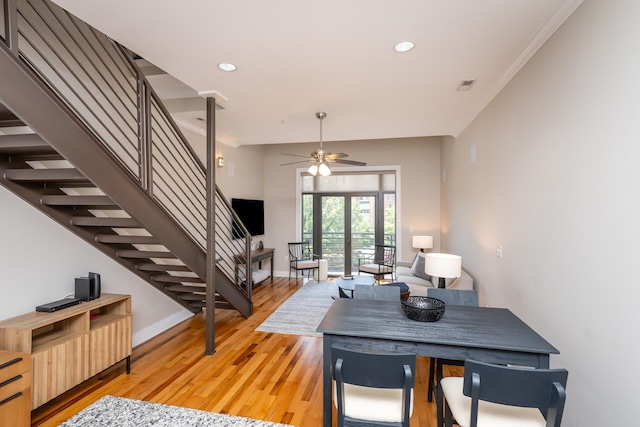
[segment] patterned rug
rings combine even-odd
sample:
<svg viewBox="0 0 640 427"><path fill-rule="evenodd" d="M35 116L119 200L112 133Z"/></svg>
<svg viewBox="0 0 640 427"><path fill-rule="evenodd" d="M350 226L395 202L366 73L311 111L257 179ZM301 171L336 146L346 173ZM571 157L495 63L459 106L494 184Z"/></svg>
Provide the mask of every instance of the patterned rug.
<svg viewBox="0 0 640 427"><path fill-rule="evenodd" d="M279 307L260 325L256 329L256 331L269 332L298 335L316 336L321 337L321 333L316 332L316 330L334 300L332 296L338 296L338 288L335 281L309 281Z"/></svg>
<svg viewBox="0 0 640 427"><path fill-rule="evenodd" d="M186 408L142 401L111 396L105 396L60 425L60 427L181 427L202 427L206 426L227 427L285 427L284 424L275 423Z"/></svg>

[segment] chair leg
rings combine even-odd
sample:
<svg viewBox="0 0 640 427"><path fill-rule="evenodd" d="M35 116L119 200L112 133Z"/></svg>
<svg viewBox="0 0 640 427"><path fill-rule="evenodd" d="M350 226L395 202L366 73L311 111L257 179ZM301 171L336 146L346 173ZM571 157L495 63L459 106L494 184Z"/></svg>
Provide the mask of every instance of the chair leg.
<svg viewBox="0 0 640 427"><path fill-rule="evenodd" d="M435 359L434 357L430 357L429 375L428 384L428 401L431 402L433 401L434 384L435 372Z"/></svg>
<svg viewBox="0 0 640 427"><path fill-rule="evenodd" d="M442 361L436 359L435 362L435 396L437 411L437 423L438 427L442 427L445 423L445 417L443 417L444 401L443 392L440 383L440 379L442 379ZM449 414L449 418L451 418L451 414ZM446 405L448 410L448 405Z"/></svg>
<svg viewBox="0 0 640 427"><path fill-rule="evenodd" d="M449 404L445 404L445 416L444 423L445 427L452 427L453 419L451 411L448 405ZM440 423L438 427L442 426L441 425Z"/></svg>

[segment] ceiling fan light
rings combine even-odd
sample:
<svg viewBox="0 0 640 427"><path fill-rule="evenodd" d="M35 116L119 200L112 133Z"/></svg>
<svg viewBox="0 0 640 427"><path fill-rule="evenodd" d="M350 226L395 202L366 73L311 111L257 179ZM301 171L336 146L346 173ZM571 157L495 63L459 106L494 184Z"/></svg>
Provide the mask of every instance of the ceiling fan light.
<svg viewBox="0 0 640 427"><path fill-rule="evenodd" d="M327 176L331 174L331 171L325 162L321 163L318 169L318 173L319 172L321 176Z"/></svg>
<svg viewBox="0 0 640 427"><path fill-rule="evenodd" d="M317 164L314 164L309 167L308 172L309 173L314 176L316 176L318 172L319 168L318 168Z"/></svg>

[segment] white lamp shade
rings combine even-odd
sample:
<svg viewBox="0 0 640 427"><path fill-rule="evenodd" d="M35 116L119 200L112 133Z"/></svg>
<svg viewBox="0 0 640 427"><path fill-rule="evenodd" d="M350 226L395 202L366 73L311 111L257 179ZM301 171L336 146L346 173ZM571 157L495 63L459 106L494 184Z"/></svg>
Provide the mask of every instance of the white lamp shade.
<svg viewBox="0 0 640 427"><path fill-rule="evenodd" d="M425 255L425 273L431 276L442 278L456 278L461 276L461 257L457 255L438 253L429 253Z"/></svg>
<svg viewBox="0 0 640 427"><path fill-rule="evenodd" d="M433 237L431 236L413 236L412 239L412 244L413 248L424 249L429 249L433 248Z"/></svg>
<svg viewBox="0 0 640 427"><path fill-rule="evenodd" d="M330 168L326 165L327 164L323 162L319 165L318 170L319 174L322 176L328 176L332 173L331 172Z"/></svg>
<svg viewBox="0 0 640 427"><path fill-rule="evenodd" d="M309 167L308 171L311 175L316 176L318 172L318 166L315 164L314 164Z"/></svg>

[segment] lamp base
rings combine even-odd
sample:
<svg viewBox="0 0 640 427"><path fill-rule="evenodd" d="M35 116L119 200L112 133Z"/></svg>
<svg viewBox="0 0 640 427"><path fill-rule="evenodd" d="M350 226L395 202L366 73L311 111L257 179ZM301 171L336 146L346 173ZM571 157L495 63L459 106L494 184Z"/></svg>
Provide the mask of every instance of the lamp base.
<svg viewBox="0 0 640 427"><path fill-rule="evenodd" d="M438 283L438 288L443 289L445 288L445 279L444 277L440 277Z"/></svg>

